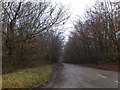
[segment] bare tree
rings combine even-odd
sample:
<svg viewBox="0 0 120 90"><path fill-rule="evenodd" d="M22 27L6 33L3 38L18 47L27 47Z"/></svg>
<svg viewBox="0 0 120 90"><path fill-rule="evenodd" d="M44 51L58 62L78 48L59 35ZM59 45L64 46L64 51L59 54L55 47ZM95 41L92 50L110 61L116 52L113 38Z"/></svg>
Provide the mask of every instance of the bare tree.
<svg viewBox="0 0 120 90"><path fill-rule="evenodd" d="M60 39L59 34L52 32L61 32L59 28L63 26L63 22L64 24L70 16L67 11L63 6L55 5L53 5L49 2L41 2L37 3L27 2L5 2L3 3L2 4L2 23L3 31L2 29L3 37L3 52L9 56L7 59L9 59L8 62L9 60L8 64L11 63L11 65L16 63L24 62L25 66L28 61L28 57L30 54L30 58L32 56L38 57L41 56L41 59L45 59L46 55L45 53L49 53L51 55L48 57L57 57L58 54L55 50L57 50L54 48L59 48L59 43L61 47ZM15 56L21 58L18 60L11 60L16 58L12 57ZM48 46L50 50L47 51L49 52L44 51L48 49ZM51 52L53 52L57 53L53 55ZM48 36L49 36L49 38L45 38ZM42 54L40 56L40 53L44 53ZM51 43L50 47L49 45ZM54 42L55 45L53 45ZM41 51L43 50L44 52ZM47 42L51 42L49 43ZM35 59L34 57L33 59ZM52 60L51 58L50 60ZM51 49L52 48L54 49ZM51 51L52 50L54 51ZM32 58L31 59L32 61Z"/></svg>
<svg viewBox="0 0 120 90"><path fill-rule="evenodd" d="M83 19L85 20L78 19L74 24L75 31L73 33L72 31L72 36L69 40L69 41L66 46L65 53L66 53L65 56L66 59L64 60L68 60L69 63L69 59L71 59L70 63L74 59L73 63L74 62L85 63L117 63L119 59L119 43L118 38L119 40L119 34L120 30L118 29L119 27L118 22L119 24L119 4L120 2L116 2L104 1L102 2L97 2L91 9L87 10L86 15L87 16ZM69 56L70 53L75 53L75 55L71 55L71 58Z"/></svg>

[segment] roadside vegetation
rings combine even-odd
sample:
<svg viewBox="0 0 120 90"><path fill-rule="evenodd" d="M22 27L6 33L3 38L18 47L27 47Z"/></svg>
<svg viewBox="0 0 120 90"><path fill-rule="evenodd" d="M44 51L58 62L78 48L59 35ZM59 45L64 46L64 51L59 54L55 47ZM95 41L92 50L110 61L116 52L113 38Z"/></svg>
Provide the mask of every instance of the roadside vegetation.
<svg viewBox="0 0 120 90"><path fill-rule="evenodd" d="M38 86L42 86L46 84L46 83L49 79L51 75L52 71L52 65L41 65L41 66L33 68L23 69L13 73L11 73L4 75L3 75L2 79L3 77L2 86L4 88L25 88L36 87L36 85Z"/></svg>
<svg viewBox="0 0 120 90"><path fill-rule="evenodd" d="M107 64L109 70L109 68L111 68L116 67L115 71L118 67L119 62L120 58L120 19L119 15L120 7L119 9L120 2L116 2L104 1L106 0L98 2L94 5L94 6L86 11L85 17L78 17L78 18L74 23L74 31L72 31L68 41L64 49L64 60L65 62L74 63L85 64L89 64L89 66L98 67L96 66L103 68L101 67L102 65L105 69Z"/></svg>
<svg viewBox="0 0 120 90"><path fill-rule="evenodd" d="M2 29L2 63L3 83L3 87L10 87L8 88L17 87L32 87L37 83L43 84L47 80L51 73L51 66L53 63L57 63L61 54L61 52L63 45L63 38L64 38L62 34L63 30L62 29L63 26L66 22L69 17L68 11L64 6L60 5L54 5L50 2L26 2L22 1L24 2L2 2ZM50 64L48 65L46 67L46 64ZM43 65L42 67L40 66Z"/></svg>

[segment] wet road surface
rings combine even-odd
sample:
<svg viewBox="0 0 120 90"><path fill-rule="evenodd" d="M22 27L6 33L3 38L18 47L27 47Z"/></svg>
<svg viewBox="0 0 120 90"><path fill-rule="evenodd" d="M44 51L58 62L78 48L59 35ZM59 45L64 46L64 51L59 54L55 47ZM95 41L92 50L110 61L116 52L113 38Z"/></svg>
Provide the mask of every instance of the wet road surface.
<svg viewBox="0 0 120 90"><path fill-rule="evenodd" d="M59 73L57 80L51 83L46 87L49 88L118 88L118 72L116 72L104 70L91 68L78 65L70 64L66 64L66 62L63 66L63 67Z"/></svg>

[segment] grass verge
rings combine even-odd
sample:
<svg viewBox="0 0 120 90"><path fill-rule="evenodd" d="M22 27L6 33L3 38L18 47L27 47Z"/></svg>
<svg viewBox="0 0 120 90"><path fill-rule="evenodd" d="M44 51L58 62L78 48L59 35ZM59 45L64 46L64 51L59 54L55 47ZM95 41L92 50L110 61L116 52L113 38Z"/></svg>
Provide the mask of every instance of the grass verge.
<svg viewBox="0 0 120 90"><path fill-rule="evenodd" d="M40 67L30 68L22 70L21 70L18 72L11 73L3 75L2 76L2 88L26 88L33 87L37 85L41 85L40 86L45 84L49 79L52 73L52 65L45 64L47 65L41 65Z"/></svg>

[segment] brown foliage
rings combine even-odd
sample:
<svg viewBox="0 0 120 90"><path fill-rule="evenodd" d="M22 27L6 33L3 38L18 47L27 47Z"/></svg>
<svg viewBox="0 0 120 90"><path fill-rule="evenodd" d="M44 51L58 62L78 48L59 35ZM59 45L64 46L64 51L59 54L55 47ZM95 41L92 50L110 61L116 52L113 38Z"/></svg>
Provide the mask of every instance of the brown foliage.
<svg viewBox="0 0 120 90"><path fill-rule="evenodd" d="M64 52L64 58L65 62L81 63L92 64L100 64L113 63L118 64L118 62L120 54L120 33L120 27L118 24L120 23L116 23L114 22L119 22L119 19L115 19L119 17L119 14L120 8L118 8L120 4L120 2L111 2L105 1L103 2L97 2L95 6L91 9L86 12L86 18L85 16L84 20L78 19L74 24L75 31L72 32L72 37L70 37L68 42L67 43Z"/></svg>

